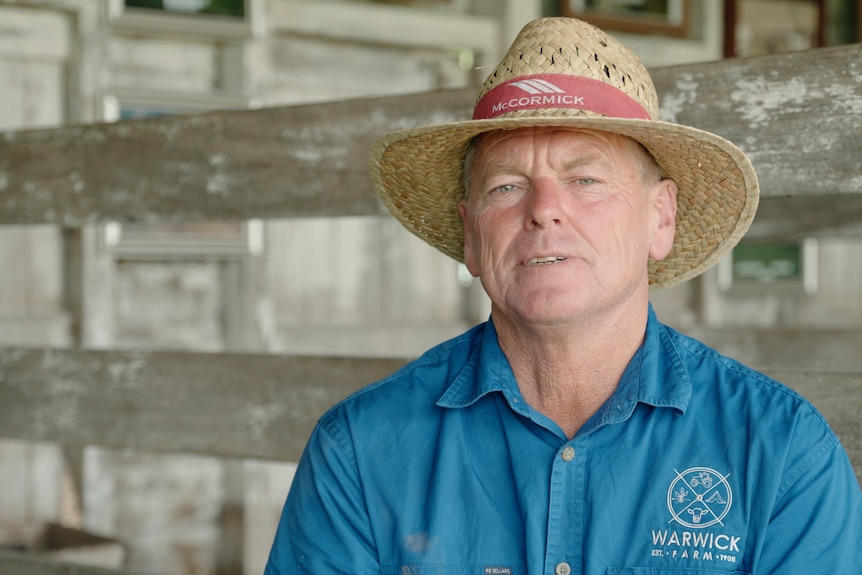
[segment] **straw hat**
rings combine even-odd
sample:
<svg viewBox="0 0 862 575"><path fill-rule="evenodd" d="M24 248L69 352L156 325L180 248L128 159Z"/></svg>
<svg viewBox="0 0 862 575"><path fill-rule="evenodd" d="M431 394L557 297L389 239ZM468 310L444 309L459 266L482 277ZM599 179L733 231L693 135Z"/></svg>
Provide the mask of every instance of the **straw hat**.
<svg viewBox="0 0 862 575"><path fill-rule="evenodd" d="M378 195L396 218L412 233L456 260L464 262L463 228L456 205L463 196L463 159L470 140L483 132L532 126L554 126L595 129L625 135L641 143L652 154L666 176L674 180L679 188L675 243L669 255L661 261L649 261L650 288L670 287L698 275L713 265L737 244L753 220L759 197L757 178L748 157L734 144L712 133L660 120L656 90L645 66L627 47L590 24L572 18L546 18L527 23L497 67L486 79L480 89L472 120L409 129L388 134L376 141L371 153L370 170Z"/></svg>

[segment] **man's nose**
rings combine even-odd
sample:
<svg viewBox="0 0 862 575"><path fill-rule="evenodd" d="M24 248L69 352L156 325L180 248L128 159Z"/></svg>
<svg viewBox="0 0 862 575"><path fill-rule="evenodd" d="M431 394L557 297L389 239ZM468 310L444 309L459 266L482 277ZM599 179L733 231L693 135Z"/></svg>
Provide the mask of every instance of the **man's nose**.
<svg viewBox="0 0 862 575"><path fill-rule="evenodd" d="M536 227L546 227L560 224L564 218L563 191L557 182L543 178L532 181L529 192L526 219L526 223L529 228Z"/></svg>

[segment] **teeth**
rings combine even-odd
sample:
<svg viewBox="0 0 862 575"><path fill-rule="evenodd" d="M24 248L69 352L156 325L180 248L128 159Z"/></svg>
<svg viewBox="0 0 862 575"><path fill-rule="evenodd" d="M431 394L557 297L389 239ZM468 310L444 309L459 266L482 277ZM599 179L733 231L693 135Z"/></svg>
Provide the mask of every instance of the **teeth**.
<svg viewBox="0 0 862 575"><path fill-rule="evenodd" d="M552 263L566 259L559 256L546 256L544 257L535 257L528 260L528 264L543 264Z"/></svg>

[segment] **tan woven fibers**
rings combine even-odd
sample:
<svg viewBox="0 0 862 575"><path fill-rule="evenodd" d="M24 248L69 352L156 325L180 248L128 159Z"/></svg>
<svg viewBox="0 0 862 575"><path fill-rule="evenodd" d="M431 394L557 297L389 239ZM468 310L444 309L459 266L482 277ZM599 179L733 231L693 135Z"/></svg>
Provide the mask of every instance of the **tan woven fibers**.
<svg viewBox="0 0 862 575"><path fill-rule="evenodd" d="M506 112L492 119L467 121L405 130L386 135L376 142L371 152L370 172L379 196L390 211L411 232L458 261L463 261L463 229L456 205L463 196L463 158L469 142L476 135L493 130L535 126L552 126L601 130L630 137L647 147L667 176L675 181L679 189L676 237L671 254L660 262L650 261L649 269L651 288L669 287L696 276L716 263L739 242L752 221L758 203L758 185L754 169L745 154L732 143L716 135L690 127L658 120L658 98L647 70L630 50L597 28L575 19L549 18L528 23L496 69L486 78L476 101L504 81L537 74L559 74L574 75L611 84L641 105L654 120L611 118L586 110L570 108L544 108Z"/></svg>
<svg viewBox="0 0 862 575"><path fill-rule="evenodd" d="M579 20L564 18L550 18L535 21L525 26L496 69L487 77L478 94L477 101L497 85L514 78L545 73L560 73L600 80L622 91L641 104L653 119L658 119L658 100L652 80L647 70L631 50L597 28Z"/></svg>

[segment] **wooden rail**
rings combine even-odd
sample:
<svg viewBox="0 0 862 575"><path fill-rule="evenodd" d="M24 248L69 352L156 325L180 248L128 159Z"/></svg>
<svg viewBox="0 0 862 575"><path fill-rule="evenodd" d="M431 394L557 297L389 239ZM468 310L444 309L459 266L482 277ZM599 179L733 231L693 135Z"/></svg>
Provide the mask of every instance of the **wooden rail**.
<svg viewBox="0 0 862 575"><path fill-rule="evenodd" d="M469 89L331 103L165 117L110 124L98 124L8 133L0 142L0 190L3 200L0 223L57 223L70 226L107 219L124 221L205 220L315 216L371 215L384 212L374 194L367 173L367 156L372 140L389 130L470 117L475 90ZM736 143L750 155L761 179L763 198L791 198L781 202L763 202L751 235L805 234L817 229L862 221L862 178L858 172L858 128L862 123L862 44L784 54L656 69L653 73L662 105L662 118L714 131Z"/></svg>
<svg viewBox="0 0 862 575"><path fill-rule="evenodd" d="M327 408L354 391L385 376L404 365L406 359L277 356L273 355L166 352L0 349L0 437L53 442L71 446L96 445L113 448L129 448L150 452L192 453L212 456L297 461L313 426ZM815 403L845 443L858 474L862 477L862 373L783 371L767 370L768 374L787 384Z"/></svg>
<svg viewBox="0 0 862 575"><path fill-rule="evenodd" d="M325 409L355 390L388 375L404 364L406 360L326 357L295 357L271 355L165 352L4 349L0 351L0 437L55 442L70 446L98 445L116 448L131 448L149 452L181 452L226 457L297 461L315 422Z"/></svg>
<svg viewBox="0 0 862 575"><path fill-rule="evenodd" d="M0 551L0 574L5 575L145 575L145 574L129 571L66 563L37 557L26 556L19 553Z"/></svg>

